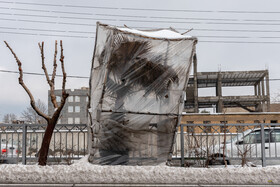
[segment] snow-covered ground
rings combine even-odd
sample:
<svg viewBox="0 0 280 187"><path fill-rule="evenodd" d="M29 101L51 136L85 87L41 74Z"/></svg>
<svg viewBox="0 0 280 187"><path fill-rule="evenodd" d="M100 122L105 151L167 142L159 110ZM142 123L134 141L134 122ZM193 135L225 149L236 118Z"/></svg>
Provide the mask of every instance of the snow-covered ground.
<svg viewBox="0 0 280 187"><path fill-rule="evenodd" d="M44 184L49 183L70 183L74 184L97 183L111 183L115 184L119 183L136 184L147 184L151 183L164 184L280 184L280 166L262 168L260 167L251 167L209 168L188 168L163 166L105 166L93 165L87 162L87 157L84 158L69 166L65 165L55 165L42 167L37 165L7 165L0 165L0 183L40 183Z"/></svg>

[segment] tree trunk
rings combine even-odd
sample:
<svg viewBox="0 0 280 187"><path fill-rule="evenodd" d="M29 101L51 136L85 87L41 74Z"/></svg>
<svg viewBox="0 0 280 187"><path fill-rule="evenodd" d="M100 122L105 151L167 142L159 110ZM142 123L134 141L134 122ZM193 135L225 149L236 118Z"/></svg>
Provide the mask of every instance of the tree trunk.
<svg viewBox="0 0 280 187"><path fill-rule="evenodd" d="M42 141L41 148L39 152L38 164L42 166L45 166L47 162L47 158L49 149L50 143L52 136L54 128L56 124L56 121L54 120L49 120L48 123L44 136Z"/></svg>

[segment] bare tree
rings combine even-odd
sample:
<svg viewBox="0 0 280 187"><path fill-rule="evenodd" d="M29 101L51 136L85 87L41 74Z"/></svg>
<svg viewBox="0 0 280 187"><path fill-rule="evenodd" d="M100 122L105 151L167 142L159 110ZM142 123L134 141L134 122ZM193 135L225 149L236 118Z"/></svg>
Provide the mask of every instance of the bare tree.
<svg viewBox="0 0 280 187"><path fill-rule="evenodd" d="M44 166L46 165L47 161L47 157L49 149L49 147L53 132L54 129L67 98L69 95L65 90L66 79L66 75L64 67L64 61L63 48L62 41L60 41L60 45L61 51L60 57L61 67L63 75L62 90L62 96L61 101L59 106L57 103L56 98L54 93L55 85L55 80L57 65L56 58L57 60L57 41L55 41L55 48L53 64L53 72L50 78L46 68L45 66L44 47L44 42L40 43L38 43L38 45L40 49L42 65L42 68L45 74L46 79L50 87L50 93L51 101L55 109L55 112L51 115L53 116L49 116L43 112L36 106L34 98L32 94L28 88L25 84L23 80L23 77L22 64L15 53L6 41L4 41L6 45L9 49L13 55L17 63L19 71L19 83L24 89L28 95L30 99L30 103L32 108L36 111L36 113L47 121L47 128L46 128L39 153L38 164Z"/></svg>
<svg viewBox="0 0 280 187"><path fill-rule="evenodd" d="M3 118L4 123L12 124L14 120L15 122L17 120L17 116L15 114L11 113L7 114L5 114Z"/></svg>
<svg viewBox="0 0 280 187"><path fill-rule="evenodd" d="M46 124L47 122L44 118L38 115L34 109L30 106L28 107L23 111L21 115L22 115L21 118L26 122L32 124ZM39 109L41 111L44 113L47 113L47 108L46 104L39 99L36 101L36 105Z"/></svg>
<svg viewBox="0 0 280 187"><path fill-rule="evenodd" d="M224 124L223 128L224 132L223 131L224 135L223 138L224 136L223 143L223 161L226 168L227 166L227 162L225 156L226 142L227 131L227 127L226 114L225 116L226 111L226 109L223 113L224 119L223 124Z"/></svg>

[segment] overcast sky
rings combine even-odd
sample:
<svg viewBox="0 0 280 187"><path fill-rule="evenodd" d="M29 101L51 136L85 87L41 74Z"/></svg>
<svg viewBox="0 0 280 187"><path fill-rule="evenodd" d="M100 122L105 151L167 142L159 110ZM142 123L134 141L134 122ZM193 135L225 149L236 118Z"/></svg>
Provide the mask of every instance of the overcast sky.
<svg viewBox="0 0 280 187"><path fill-rule="evenodd" d="M45 1L41 0L0 0L0 35L1 41L7 40L23 63L23 70L27 72L42 73L38 42L45 41L45 52L47 67L52 68L54 45L54 40L63 40L64 44L66 70L68 75L89 76L95 40L95 25L96 21L109 24L121 26L125 24L130 27L143 29L154 28L166 28L171 26L180 32L184 32L189 29L194 29L188 34L198 37L197 51L198 57L198 71L218 71L219 67L224 71L253 70L260 70L269 69L271 79L280 78L278 74L280 67L280 4L279 0L262 1L258 0L213 0L209 1L195 0L175 0L171 1L153 0L143 0L139 1L129 0L81 0L77 1L71 0L62 0L58 1L52 0ZM14 113L20 116L21 112L29 105L29 98L23 89L18 83L18 74L0 72L0 121L5 113ZM24 75L24 80L36 99L40 99L47 103L47 94L48 86L43 76ZM11 54L2 41L0 45L0 70L17 70L17 66ZM88 85L89 78L68 78L66 87L73 89ZM252 89L247 88L242 91L235 89L231 91L225 90L224 94L253 94ZM280 81L270 81L272 96L279 91ZM56 87L61 88L59 78Z"/></svg>

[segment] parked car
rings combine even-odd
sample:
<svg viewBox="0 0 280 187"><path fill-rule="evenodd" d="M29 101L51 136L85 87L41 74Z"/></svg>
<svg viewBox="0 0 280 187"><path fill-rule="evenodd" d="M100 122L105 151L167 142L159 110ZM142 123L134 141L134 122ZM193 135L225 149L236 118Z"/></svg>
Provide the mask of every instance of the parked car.
<svg viewBox="0 0 280 187"><path fill-rule="evenodd" d="M224 164L223 157L224 155L227 164L230 164L231 157L232 158L248 159L253 158L261 158L261 128L257 128L252 130L248 130L243 132L221 144L215 145L213 149L210 148L208 154L209 164ZM280 127L264 127L265 151L265 157L275 158L280 156Z"/></svg>
<svg viewBox="0 0 280 187"><path fill-rule="evenodd" d="M1 152L0 159L0 163L14 163L16 158L17 158L18 152L18 147L15 145L8 144L2 143L1 146Z"/></svg>

